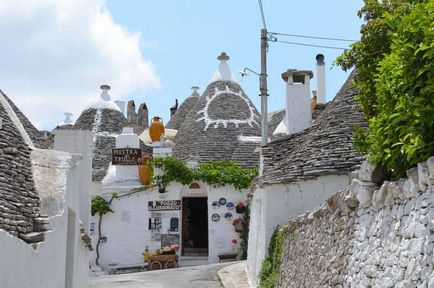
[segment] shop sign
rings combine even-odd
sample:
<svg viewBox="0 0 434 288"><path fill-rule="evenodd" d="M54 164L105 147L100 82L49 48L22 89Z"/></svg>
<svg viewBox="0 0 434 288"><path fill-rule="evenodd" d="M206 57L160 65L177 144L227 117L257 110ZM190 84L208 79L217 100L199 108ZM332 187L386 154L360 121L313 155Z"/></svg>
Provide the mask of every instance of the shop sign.
<svg viewBox="0 0 434 288"><path fill-rule="evenodd" d="M137 165L138 160L142 157L142 152L140 148L114 148L116 149L112 149L112 165Z"/></svg>
<svg viewBox="0 0 434 288"><path fill-rule="evenodd" d="M177 210L181 210L181 200L165 200L163 201L149 201L148 204L148 210L151 211L162 211Z"/></svg>

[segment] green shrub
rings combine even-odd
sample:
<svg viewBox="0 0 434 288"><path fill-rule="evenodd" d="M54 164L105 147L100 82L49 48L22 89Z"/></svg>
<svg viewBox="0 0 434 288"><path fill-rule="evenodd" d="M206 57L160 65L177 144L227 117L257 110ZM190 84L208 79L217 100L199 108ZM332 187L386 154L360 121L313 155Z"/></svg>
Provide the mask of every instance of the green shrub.
<svg viewBox="0 0 434 288"><path fill-rule="evenodd" d="M365 113L369 128L363 129L357 129L354 135L355 145L359 152L366 153L372 163L380 164L391 172L396 178L405 176L405 171L434 154L434 30L434 0L425 1L397 0L379 1L365 0L365 5L360 12L368 22L362 27L362 39L336 61L345 69L356 66L359 73L355 80L355 84L360 90L358 102Z"/></svg>
<svg viewBox="0 0 434 288"><path fill-rule="evenodd" d="M273 233L268 250L268 254L263 261L262 264L261 270L259 274L259 283L260 287L265 288L273 288L276 286L277 278L277 274L279 270L281 263L283 254L284 246L284 242L285 236L288 230L287 226L281 227L278 226Z"/></svg>

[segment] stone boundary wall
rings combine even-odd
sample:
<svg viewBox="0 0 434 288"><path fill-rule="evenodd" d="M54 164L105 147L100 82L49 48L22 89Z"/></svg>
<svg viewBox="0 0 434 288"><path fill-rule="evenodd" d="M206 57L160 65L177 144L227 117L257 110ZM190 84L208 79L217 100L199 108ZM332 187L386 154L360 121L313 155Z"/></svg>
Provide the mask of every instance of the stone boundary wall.
<svg viewBox="0 0 434 288"><path fill-rule="evenodd" d="M410 169L407 173L408 178L393 182L384 181L380 188L376 183L382 182L378 170L367 162L363 164L360 170L354 173L350 186L332 196L320 207L289 222L289 227L284 245L284 252L277 280L277 287L401 287L434 287L434 157L430 157L427 162L420 163L417 168Z"/></svg>

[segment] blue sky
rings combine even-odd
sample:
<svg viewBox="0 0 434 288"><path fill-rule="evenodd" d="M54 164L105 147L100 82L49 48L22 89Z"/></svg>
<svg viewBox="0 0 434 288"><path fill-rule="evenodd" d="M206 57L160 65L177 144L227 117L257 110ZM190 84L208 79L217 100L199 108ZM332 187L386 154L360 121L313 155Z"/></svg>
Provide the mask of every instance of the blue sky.
<svg viewBox="0 0 434 288"><path fill-rule="evenodd" d="M216 57L222 51L226 51L231 57L229 64L233 72L239 77L238 71L245 67L260 72L260 30L262 26L257 0L237 0L203 1L195 0L171 1L151 0L147 1L133 0L108 0L107 6L114 20L132 31L140 31L142 39L141 47L144 57L152 61L161 82L161 89L153 89L146 94L132 93L131 96L138 102L146 101L150 110L150 116L161 115L167 122L170 107L176 98L181 101L190 95L190 87L197 84L203 93L218 64ZM264 0L263 4L268 31L286 33L350 39L359 39L359 32L362 21L357 17L357 11L362 5L362 1L333 0L329 1L302 1ZM268 55L269 95L269 111L283 108L285 87L280 75L289 68L315 70L315 56L319 53L325 54L327 69L327 99L331 100L345 80L347 76L338 66L331 70L333 62L342 51L337 50L290 45L278 43L270 43ZM258 78L253 75L240 80L240 84L260 111L260 103L258 95ZM348 42L322 41L281 36L278 40L343 47L348 47ZM315 77L310 88L316 89Z"/></svg>
<svg viewBox="0 0 434 288"><path fill-rule="evenodd" d="M257 0L96 0L8 0L0 2L0 33L4 45L0 45L0 87L22 110L38 128L51 130L64 119L63 112L74 112L73 121L77 118L89 102L99 97L101 83L111 85L112 99L128 101L133 98L137 104L145 101L150 109L150 116L159 115L167 122L170 108L177 97L180 102L191 94L190 86L198 85L204 91L218 65L216 58L223 50L231 56L229 64L235 74L246 66L260 72L260 31L262 24ZM276 0L262 0L269 32L276 32L339 38L358 39L362 21L357 17L357 11L364 3L360 0L314 0L308 1ZM280 75L289 68L315 70L315 54L325 54L327 68L331 68L334 60L342 51L274 43L270 43L268 55L269 96L269 111L284 108L285 85ZM327 97L330 101L348 76L339 67L327 71ZM259 110L258 78L252 75L239 82ZM299 38L279 37L279 40L334 46L347 47L347 42L319 41ZM312 82L311 89L316 89L315 77Z"/></svg>

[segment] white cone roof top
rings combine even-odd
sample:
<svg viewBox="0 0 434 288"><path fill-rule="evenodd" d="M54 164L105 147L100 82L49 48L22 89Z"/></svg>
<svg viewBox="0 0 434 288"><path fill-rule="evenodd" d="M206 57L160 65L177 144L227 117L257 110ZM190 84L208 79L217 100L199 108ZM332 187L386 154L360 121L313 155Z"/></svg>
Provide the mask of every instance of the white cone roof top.
<svg viewBox="0 0 434 288"><path fill-rule="evenodd" d="M58 125L60 126L71 125L75 124L74 123L71 118L72 115L73 117L73 113L67 112L65 112L64 115L65 115L65 119Z"/></svg>
<svg viewBox="0 0 434 288"><path fill-rule="evenodd" d="M111 101L111 98L108 92L110 90L110 86L108 85L101 85L100 87L102 90L99 99L92 102L85 108L85 110L90 109L98 109L96 110L104 109L108 109L115 110L121 112L122 112L118 105L113 101Z"/></svg>
<svg viewBox="0 0 434 288"><path fill-rule="evenodd" d="M231 58L225 53L227 52L222 52L217 58L220 62L220 63L210 82L223 81L230 81L237 82L236 78L235 77L231 71L229 66L226 62Z"/></svg>

